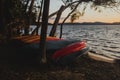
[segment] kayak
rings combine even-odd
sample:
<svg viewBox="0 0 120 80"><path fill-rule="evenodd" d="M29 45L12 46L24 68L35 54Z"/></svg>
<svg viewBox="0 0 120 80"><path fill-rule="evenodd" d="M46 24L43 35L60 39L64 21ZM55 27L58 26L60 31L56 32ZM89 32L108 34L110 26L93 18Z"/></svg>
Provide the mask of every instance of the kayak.
<svg viewBox="0 0 120 80"><path fill-rule="evenodd" d="M40 36L36 35L38 36L28 36L16 37L12 38L11 41L16 41L18 42L29 43L27 44L32 43L38 43L40 40ZM46 39L46 41L53 40L63 40L61 39L56 37L52 37L48 36Z"/></svg>
<svg viewBox="0 0 120 80"><path fill-rule="evenodd" d="M85 42L81 41L82 42L76 42L69 45L55 52L52 56L53 59L57 59L57 58L71 54L77 51L81 50L86 47Z"/></svg>
<svg viewBox="0 0 120 80"><path fill-rule="evenodd" d="M14 46L12 47L17 47L18 48L23 47L27 45L35 43L39 43L40 41L40 36L36 35L38 36L28 36L16 37L12 38L8 43L8 44ZM53 41L62 40L62 39L54 37L49 37L49 35L46 39L46 41L51 41L52 40Z"/></svg>
<svg viewBox="0 0 120 80"><path fill-rule="evenodd" d="M88 46L87 48L86 42L79 40L69 40L61 39L54 37L47 37L46 40L46 50L47 58L53 61L58 64L64 64L64 65L72 63L76 58L88 52L89 48ZM30 61L33 60L39 56L40 56L39 53L40 55L39 43L40 39L39 36L25 36L27 37L16 38L12 39L15 41L13 41L14 45L20 46L20 47L15 48L18 50L16 50L17 52L17 56L20 58L18 59L22 58L23 61L30 60ZM21 42L23 44L21 47ZM34 59L31 58L35 57L34 58ZM16 43L17 41L17 45ZM19 42L19 45L18 44Z"/></svg>
<svg viewBox="0 0 120 80"><path fill-rule="evenodd" d="M71 63L75 61L75 59L84 54L88 52L89 51L89 47L87 47L85 42L83 41L78 41L80 42L75 42L70 44L66 46L61 49L57 50L52 56L52 59L57 63L61 64L62 65L66 65Z"/></svg>
<svg viewBox="0 0 120 80"><path fill-rule="evenodd" d="M86 47L82 49L81 50L74 52L71 54L61 57L59 57L56 61L57 64L64 65L68 65L75 62L75 60L83 55L86 55L84 54L88 53L89 49L89 47Z"/></svg>

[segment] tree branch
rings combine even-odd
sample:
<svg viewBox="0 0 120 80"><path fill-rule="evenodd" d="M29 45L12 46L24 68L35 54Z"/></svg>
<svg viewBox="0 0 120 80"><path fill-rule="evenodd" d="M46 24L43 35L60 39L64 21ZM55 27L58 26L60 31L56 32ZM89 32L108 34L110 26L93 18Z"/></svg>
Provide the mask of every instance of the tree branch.
<svg viewBox="0 0 120 80"><path fill-rule="evenodd" d="M81 2L79 2L75 7L67 16L63 21L61 25L60 32L60 37L58 38L62 38L62 33L63 25L65 22L69 17L76 9Z"/></svg>
<svg viewBox="0 0 120 80"><path fill-rule="evenodd" d="M75 1L65 6L64 7L63 11L70 6L76 3L82 2L80 1ZM58 11L56 11L53 13L49 15L49 19L50 18L58 13L59 9ZM62 6L63 6L63 5L62 4Z"/></svg>

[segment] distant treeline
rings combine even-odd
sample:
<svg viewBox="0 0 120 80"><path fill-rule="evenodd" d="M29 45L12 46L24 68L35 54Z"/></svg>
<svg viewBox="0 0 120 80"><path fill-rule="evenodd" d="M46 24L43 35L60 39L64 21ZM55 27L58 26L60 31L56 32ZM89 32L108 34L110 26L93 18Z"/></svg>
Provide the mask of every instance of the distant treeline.
<svg viewBox="0 0 120 80"><path fill-rule="evenodd" d="M120 25L120 22L110 23L98 22L84 22L82 23L64 23L64 25ZM59 23L59 25L60 25L60 24Z"/></svg>
<svg viewBox="0 0 120 80"><path fill-rule="evenodd" d="M82 23L64 23L64 25L120 25L120 22L110 23L98 22L84 22ZM36 25L37 23L38 22L34 22L30 25ZM52 23L48 23L48 25L54 25ZM57 24L60 25L61 25L61 23ZM39 24L41 24L40 22Z"/></svg>

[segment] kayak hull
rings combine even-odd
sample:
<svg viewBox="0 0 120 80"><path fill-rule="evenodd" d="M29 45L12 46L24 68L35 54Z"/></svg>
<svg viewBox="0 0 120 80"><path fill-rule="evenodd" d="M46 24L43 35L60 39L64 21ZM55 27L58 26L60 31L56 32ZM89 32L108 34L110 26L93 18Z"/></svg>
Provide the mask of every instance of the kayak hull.
<svg viewBox="0 0 120 80"><path fill-rule="evenodd" d="M86 45L87 44L83 41L77 40L66 40L53 37L52 39L52 37L48 37L46 40L46 48L47 52L46 55L47 53L47 58L55 62L55 63L63 65L73 63L76 58L86 53L89 49ZM12 43L13 45L11 46L14 46L17 54L15 56L16 59L21 62L38 62L36 61L38 57L39 55L40 57L39 41L41 40L37 37L35 37L29 38L31 37L28 37L24 38L19 38L13 39Z"/></svg>

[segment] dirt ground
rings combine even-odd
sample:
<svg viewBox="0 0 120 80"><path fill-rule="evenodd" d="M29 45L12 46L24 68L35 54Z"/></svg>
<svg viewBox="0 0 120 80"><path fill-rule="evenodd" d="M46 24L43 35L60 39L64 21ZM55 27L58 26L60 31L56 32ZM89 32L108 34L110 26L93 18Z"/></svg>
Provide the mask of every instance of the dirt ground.
<svg viewBox="0 0 120 80"><path fill-rule="evenodd" d="M2 63L0 65L0 80L120 80L120 64L118 63L114 64L102 62L96 61L91 59L86 56L82 56L75 61L75 62L70 65L64 66L58 66L57 64L57 66L53 64L49 64L48 62L48 64L43 66L44 65L34 65L18 64Z"/></svg>

